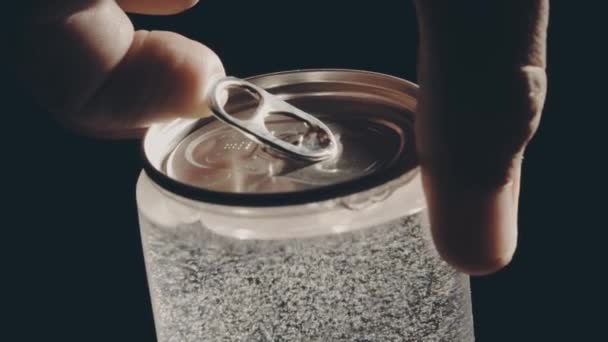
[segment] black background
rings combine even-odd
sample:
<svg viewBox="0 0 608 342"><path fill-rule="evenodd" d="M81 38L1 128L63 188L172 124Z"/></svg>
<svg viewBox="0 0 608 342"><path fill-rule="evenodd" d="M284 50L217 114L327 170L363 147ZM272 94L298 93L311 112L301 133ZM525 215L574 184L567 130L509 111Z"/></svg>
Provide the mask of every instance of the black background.
<svg viewBox="0 0 608 342"><path fill-rule="evenodd" d="M137 141L100 141L79 137L57 127L14 82L11 64L4 63L3 145L4 149L3 173L6 221L2 223L3 308L10 317L4 326L16 336L4 341L154 341L154 330L137 223L134 190L140 165ZM603 311L600 281L605 274L600 235L607 225L599 217L605 200L599 196L605 187L599 168L605 158L602 119L605 112L600 60L596 50L602 39L594 39L602 27L591 8L573 7L568 1L552 2L549 50L549 93L540 131L529 147L524 165L520 217L520 246L511 265L497 274L472 280L477 341L576 341L599 340L595 334L607 316ZM206 0L187 13L168 17L132 16L137 28L173 30L203 42L219 54L229 74L242 77L281 70L320 67L356 68L387 73L415 81L417 34L415 15L410 1L339 2L331 1L282 2Z"/></svg>

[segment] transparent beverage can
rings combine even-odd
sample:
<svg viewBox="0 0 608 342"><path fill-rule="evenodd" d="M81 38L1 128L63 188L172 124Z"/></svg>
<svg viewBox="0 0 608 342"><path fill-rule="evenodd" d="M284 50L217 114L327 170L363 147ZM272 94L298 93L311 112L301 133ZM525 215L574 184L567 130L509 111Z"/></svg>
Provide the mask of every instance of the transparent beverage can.
<svg viewBox="0 0 608 342"><path fill-rule="evenodd" d="M246 136L213 119L182 119L152 127L144 139L145 168L137 183L137 200L144 255L158 341L474 341L469 278L453 269L440 259L432 244L425 213L424 198L414 151L412 126L417 87L410 82L382 74L349 70L305 70L258 76L248 80L324 121L338 138L340 152L335 158L315 163L292 162L275 154ZM304 134L307 125L279 114L268 117L264 125L277 136L288 141ZM247 115L248 108L258 106L254 100L232 95L225 106L235 115Z"/></svg>

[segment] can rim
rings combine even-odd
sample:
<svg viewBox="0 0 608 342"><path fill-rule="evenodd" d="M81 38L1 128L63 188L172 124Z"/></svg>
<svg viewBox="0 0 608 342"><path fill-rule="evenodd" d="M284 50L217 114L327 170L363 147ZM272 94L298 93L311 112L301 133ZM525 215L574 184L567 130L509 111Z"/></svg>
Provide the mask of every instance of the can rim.
<svg viewBox="0 0 608 342"><path fill-rule="evenodd" d="M140 146L140 151L143 161L143 169L151 180L165 190L188 199L202 202L222 205L248 207L272 207L298 205L334 199L364 192L400 178L407 183L417 175L419 171L416 153L410 153L380 172L371 174L358 178L335 184L327 185L322 187L282 193L239 193L215 191L186 184L171 178L155 167L147 156L145 145L148 133L156 125L152 125L147 131ZM253 76L245 79L250 81L267 77L292 74L319 72L344 72L363 75L372 75L391 80L398 84L405 85L413 92L412 96L416 95L418 87L415 83L393 76L375 72L350 69L298 69Z"/></svg>

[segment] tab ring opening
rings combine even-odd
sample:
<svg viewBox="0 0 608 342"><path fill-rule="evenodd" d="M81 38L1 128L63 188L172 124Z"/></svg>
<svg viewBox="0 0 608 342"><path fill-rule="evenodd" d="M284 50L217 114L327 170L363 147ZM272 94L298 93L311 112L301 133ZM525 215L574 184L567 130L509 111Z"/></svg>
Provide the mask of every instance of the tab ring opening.
<svg viewBox="0 0 608 342"><path fill-rule="evenodd" d="M255 142L269 147L283 155L302 160L315 162L328 159L336 155L338 150L337 140L327 125L315 117L286 102L279 99L262 88L244 80L233 77L225 77L216 82L211 91L210 102L211 110L215 117L237 130ZM320 148L312 148L307 144L294 145L275 136L266 128L265 117L276 113L280 113L302 121L308 126L309 133L321 132L326 139L322 139L313 134L315 139L323 140ZM240 88L260 99L254 113L247 118L239 118L227 112L221 100L223 96L231 88Z"/></svg>

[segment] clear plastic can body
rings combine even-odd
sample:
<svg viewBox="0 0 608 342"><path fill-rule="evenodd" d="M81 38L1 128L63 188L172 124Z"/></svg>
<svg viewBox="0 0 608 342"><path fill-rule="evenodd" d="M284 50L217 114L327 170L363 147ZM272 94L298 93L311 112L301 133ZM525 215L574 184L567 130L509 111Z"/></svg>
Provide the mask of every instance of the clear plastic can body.
<svg viewBox="0 0 608 342"><path fill-rule="evenodd" d="M187 199L161 189L143 171L136 187L142 240L157 333L159 341L462 341L474 341L468 276L454 270L441 260L432 246L424 213L424 202L419 177L400 184L395 191L364 195L365 203L357 203L357 196L301 205L256 208L222 206Z"/></svg>

